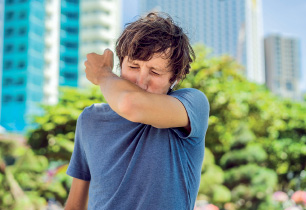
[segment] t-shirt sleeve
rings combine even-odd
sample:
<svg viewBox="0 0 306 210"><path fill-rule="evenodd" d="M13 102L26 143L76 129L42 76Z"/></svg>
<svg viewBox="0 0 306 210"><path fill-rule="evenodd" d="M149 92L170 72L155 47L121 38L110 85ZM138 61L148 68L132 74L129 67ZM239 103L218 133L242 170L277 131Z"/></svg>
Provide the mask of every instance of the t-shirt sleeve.
<svg viewBox="0 0 306 210"><path fill-rule="evenodd" d="M86 181L90 181L91 180L91 176L89 168L83 143L84 140L82 136L82 127L83 129L82 123L82 119L84 112L78 118L76 127L74 145L74 150L72 154L68 168L66 173L71 176L75 178L81 179Z"/></svg>
<svg viewBox="0 0 306 210"><path fill-rule="evenodd" d="M186 88L175 91L170 94L171 96L177 98L184 106L187 112L191 128L190 133L187 133L180 128L173 128L174 131L180 138L188 140L191 143L195 144L202 140L204 140L206 132L208 127L209 109L209 103L207 98L204 93L196 89L190 88Z"/></svg>

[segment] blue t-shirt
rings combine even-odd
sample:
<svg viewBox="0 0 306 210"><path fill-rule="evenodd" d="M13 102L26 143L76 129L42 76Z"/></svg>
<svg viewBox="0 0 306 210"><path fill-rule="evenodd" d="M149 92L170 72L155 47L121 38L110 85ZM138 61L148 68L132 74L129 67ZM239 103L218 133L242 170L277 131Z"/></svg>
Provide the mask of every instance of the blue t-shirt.
<svg viewBox="0 0 306 210"><path fill-rule="evenodd" d="M67 172L71 176L83 180L90 181L88 210L111 210L115 209L130 210L193 210L200 183L201 168L204 155L205 135L208 126L209 104L205 95L197 89L187 88L175 91L169 94L181 101L187 111L191 126L191 131L188 135L179 128L159 129L149 125L132 122L120 116L110 108L109 104L95 104L86 108L78 118L76 132L74 149Z"/></svg>

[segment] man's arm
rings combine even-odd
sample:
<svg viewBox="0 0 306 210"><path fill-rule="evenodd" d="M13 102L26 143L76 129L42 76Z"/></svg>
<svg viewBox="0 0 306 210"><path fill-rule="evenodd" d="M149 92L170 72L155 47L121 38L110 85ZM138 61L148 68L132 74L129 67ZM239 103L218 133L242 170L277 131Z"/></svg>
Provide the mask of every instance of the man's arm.
<svg viewBox="0 0 306 210"><path fill-rule="evenodd" d="M110 50L106 50L103 55L99 55L92 53L87 56L87 61L85 62L87 79L94 84L99 85L102 93L108 103L113 110L123 117L131 121L151 125L158 128L183 127L189 130L189 122L187 113L182 103L174 97L163 94L155 94L142 90L141 88L129 81L119 77L112 73L113 64L112 61L113 54Z"/></svg>
<svg viewBox="0 0 306 210"><path fill-rule="evenodd" d="M69 194L69 196L66 203L65 210L85 210L87 209L88 197L89 185L90 183L91 182L82 180L75 178L74 177L72 183L71 188Z"/></svg>

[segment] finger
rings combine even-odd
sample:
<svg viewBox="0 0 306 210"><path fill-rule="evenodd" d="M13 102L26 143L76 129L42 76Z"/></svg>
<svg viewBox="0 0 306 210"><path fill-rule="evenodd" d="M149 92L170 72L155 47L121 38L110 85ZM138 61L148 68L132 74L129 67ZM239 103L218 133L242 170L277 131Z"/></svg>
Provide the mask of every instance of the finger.
<svg viewBox="0 0 306 210"><path fill-rule="evenodd" d="M85 67L88 67L88 61L87 59L84 63Z"/></svg>
<svg viewBox="0 0 306 210"><path fill-rule="evenodd" d="M104 50L104 54L108 54L112 56L113 54L113 52L108 48L107 48Z"/></svg>
<svg viewBox="0 0 306 210"><path fill-rule="evenodd" d="M97 53L91 52L93 53L89 53L86 55L87 59L88 60Z"/></svg>

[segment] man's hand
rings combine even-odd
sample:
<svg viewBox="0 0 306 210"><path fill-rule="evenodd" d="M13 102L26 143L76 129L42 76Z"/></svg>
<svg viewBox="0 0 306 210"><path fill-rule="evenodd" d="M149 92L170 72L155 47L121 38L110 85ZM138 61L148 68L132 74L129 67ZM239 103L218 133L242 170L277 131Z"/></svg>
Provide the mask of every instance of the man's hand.
<svg viewBox="0 0 306 210"><path fill-rule="evenodd" d="M100 80L106 75L110 73L112 73L113 65L113 53L110 49L106 49L102 55L97 55L99 54L93 53L87 54L87 59L84 64L85 64L86 70L85 68L86 77L89 81L96 85L100 85Z"/></svg>

